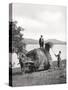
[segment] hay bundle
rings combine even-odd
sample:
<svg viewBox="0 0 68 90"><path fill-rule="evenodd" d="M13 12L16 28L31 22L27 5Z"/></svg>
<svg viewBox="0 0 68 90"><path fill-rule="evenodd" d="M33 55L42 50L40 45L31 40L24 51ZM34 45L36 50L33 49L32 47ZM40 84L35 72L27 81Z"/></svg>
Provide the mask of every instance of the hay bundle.
<svg viewBox="0 0 68 90"><path fill-rule="evenodd" d="M47 69L49 69L50 65L45 52L45 49L41 49L40 48L32 50L26 54L26 56L31 58L32 61L34 61L34 63L36 70Z"/></svg>

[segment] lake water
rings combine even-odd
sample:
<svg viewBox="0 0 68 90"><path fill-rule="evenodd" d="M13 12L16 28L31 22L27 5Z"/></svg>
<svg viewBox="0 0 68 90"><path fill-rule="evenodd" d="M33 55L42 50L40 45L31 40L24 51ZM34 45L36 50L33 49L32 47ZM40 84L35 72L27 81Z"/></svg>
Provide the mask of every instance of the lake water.
<svg viewBox="0 0 68 90"><path fill-rule="evenodd" d="M66 45L55 45L51 48L53 49L50 49L50 53L52 57L52 60L57 60L57 58L53 55L55 54L53 53L58 54L59 51L61 51L61 59L66 59ZM26 46L26 50L29 51L36 48L39 48L39 46L40 45L36 44L31 45L33 44L29 44Z"/></svg>

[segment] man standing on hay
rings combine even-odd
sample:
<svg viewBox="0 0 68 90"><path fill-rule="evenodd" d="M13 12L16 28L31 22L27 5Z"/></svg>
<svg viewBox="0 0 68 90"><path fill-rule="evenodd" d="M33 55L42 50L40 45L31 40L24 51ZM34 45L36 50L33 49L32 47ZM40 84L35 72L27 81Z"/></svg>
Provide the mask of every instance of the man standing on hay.
<svg viewBox="0 0 68 90"><path fill-rule="evenodd" d="M45 47L44 46L44 40L42 34L39 40L40 49L41 48Z"/></svg>

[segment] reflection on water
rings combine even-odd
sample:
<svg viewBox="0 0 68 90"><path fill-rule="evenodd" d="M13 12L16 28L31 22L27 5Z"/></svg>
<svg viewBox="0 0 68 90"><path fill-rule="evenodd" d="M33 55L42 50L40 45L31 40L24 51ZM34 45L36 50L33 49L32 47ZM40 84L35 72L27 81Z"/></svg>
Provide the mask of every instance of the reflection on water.
<svg viewBox="0 0 68 90"><path fill-rule="evenodd" d="M50 53L52 57L53 60L57 60L57 58L53 55L55 54L53 53L58 54L59 50L61 51L61 59L66 59L66 45L55 45L51 48L53 49L50 49ZM36 48L39 48L39 45L37 44L29 44L26 46L26 50L29 51Z"/></svg>

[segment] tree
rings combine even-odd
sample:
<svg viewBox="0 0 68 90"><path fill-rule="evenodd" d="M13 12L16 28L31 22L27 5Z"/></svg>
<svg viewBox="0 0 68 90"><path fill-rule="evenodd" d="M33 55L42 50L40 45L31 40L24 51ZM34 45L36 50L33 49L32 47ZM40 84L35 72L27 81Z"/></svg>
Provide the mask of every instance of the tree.
<svg viewBox="0 0 68 90"><path fill-rule="evenodd" d="M22 31L25 29L19 26L17 27L16 23L17 24L16 20L15 22L9 22L9 52L12 52L14 48L16 50L17 48L18 52L21 52L23 48L24 46L25 48L25 43L24 43L21 41L25 38L23 38L23 34L21 34L21 30Z"/></svg>

